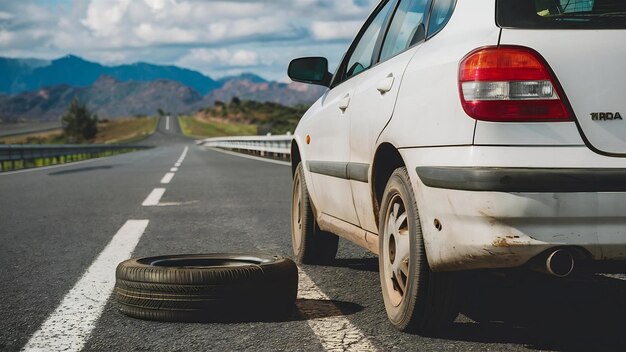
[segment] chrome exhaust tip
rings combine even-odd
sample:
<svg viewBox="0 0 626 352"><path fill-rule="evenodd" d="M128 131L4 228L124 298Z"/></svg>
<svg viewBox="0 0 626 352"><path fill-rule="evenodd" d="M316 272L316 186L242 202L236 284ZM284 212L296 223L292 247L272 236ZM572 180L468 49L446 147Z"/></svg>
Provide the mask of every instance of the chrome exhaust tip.
<svg viewBox="0 0 626 352"><path fill-rule="evenodd" d="M546 260L545 265L547 272L552 275L558 277L563 278L569 276L573 272L574 268L574 258L570 252L566 250L562 249L558 249L549 254Z"/></svg>

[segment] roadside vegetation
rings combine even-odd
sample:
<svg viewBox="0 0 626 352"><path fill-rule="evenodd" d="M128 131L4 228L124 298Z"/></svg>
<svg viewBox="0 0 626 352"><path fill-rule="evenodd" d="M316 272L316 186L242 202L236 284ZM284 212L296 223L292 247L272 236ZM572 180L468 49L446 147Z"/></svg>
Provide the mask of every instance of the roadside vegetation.
<svg viewBox="0 0 626 352"><path fill-rule="evenodd" d="M303 105L292 107L270 102L263 102L244 100L235 97L229 102L216 101L212 107L199 110L194 116L181 118L181 125L185 134L197 137L211 137L241 135L263 135L268 133L279 134L293 133L298 122L309 106ZM229 125L233 127L224 127Z"/></svg>
<svg viewBox="0 0 626 352"><path fill-rule="evenodd" d="M112 120L99 120L97 126L97 133L91 140L81 141L81 144L100 144L129 143L136 142L148 137L156 130L158 118L154 117L134 117L130 118L120 118ZM0 144L65 144L70 142L64 134L62 129L44 132L15 136L0 137Z"/></svg>
<svg viewBox="0 0 626 352"><path fill-rule="evenodd" d="M198 115L193 116L179 116L179 122L182 130L185 135L195 138L205 138L231 136L236 136L257 135L257 126L249 124L216 120L204 118Z"/></svg>

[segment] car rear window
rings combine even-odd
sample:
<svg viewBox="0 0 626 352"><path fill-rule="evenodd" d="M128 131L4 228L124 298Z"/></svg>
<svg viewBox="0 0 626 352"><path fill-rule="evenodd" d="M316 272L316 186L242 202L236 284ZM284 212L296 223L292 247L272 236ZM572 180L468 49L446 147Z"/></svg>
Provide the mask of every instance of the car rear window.
<svg viewBox="0 0 626 352"><path fill-rule="evenodd" d="M626 0L497 0L497 22L500 27L511 28L538 29L626 29Z"/></svg>

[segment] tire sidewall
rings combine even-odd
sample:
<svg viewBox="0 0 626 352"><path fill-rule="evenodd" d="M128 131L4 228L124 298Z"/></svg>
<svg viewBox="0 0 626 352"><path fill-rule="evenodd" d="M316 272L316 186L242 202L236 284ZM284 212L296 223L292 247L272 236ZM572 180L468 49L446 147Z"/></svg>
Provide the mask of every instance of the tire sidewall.
<svg viewBox="0 0 626 352"><path fill-rule="evenodd" d="M305 222L305 206L308 201L308 196L302 168L303 168L301 163L297 166L292 186L291 222L292 249L295 257L300 261L302 260L306 238L305 237L305 226L308 226ZM299 208L297 208L295 203L297 202L296 197L299 193L301 203ZM301 220L301 228L297 229L297 222L296 217L299 216ZM296 239L299 240L299 247L296 243Z"/></svg>
<svg viewBox="0 0 626 352"><path fill-rule="evenodd" d="M418 282L421 274L418 259L422 249L421 231L415 198L405 169L398 169L391 176L385 189L382 201L382 206L379 215L379 269L381 285L385 307L389 320L396 326L403 329L407 326L413 316L417 301ZM390 203L396 195L400 196L404 204L407 215L407 219L410 235L409 239L410 243L410 259L407 289L402 301L397 307L392 305L384 285L386 285L384 267L384 261L386 257L383 251L384 234Z"/></svg>

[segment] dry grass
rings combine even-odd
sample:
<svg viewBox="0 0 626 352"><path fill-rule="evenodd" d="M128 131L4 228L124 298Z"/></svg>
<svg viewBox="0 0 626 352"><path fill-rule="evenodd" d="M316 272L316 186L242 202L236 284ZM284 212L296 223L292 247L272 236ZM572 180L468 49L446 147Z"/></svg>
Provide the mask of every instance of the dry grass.
<svg viewBox="0 0 626 352"><path fill-rule="evenodd" d="M109 120L105 122L99 122L98 127L98 133L95 139L89 143L102 144L109 144L128 143L141 140L151 135L156 130L158 118L121 118L119 119ZM66 143L61 129L50 131L16 136L0 137L0 143L5 144L61 144Z"/></svg>
<svg viewBox="0 0 626 352"><path fill-rule="evenodd" d="M180 126L185 135L196 138L204 138L230 136L238 136L255 135L257 131L257 127L255 125L239 123L227 123L219 121L200 119L190 116L179 117Z"/></svg>

